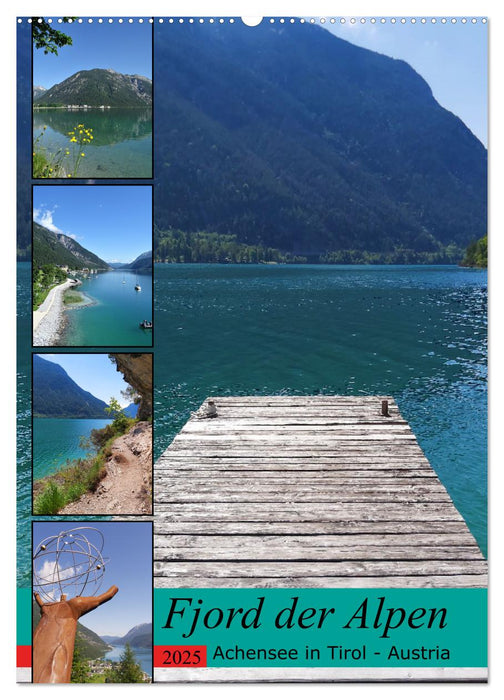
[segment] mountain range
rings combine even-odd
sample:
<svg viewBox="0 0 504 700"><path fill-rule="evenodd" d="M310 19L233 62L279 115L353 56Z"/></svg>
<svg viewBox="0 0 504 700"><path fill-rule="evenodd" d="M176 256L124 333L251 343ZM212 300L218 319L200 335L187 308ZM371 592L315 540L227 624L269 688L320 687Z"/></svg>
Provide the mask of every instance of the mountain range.
<svg viewBox="0 0 504 700"><path fill-rule="evenodd" d="M148 648L152 646L152 623L142 623L129 630L127 634L121 637L102 635L101 639L107 644L120 645L130 644L130 646L139 648L143 647Z"/></svg>
<svg viewBox="0 0 504 700"><path fill-rule="evenodd" d="M461 120L437 103L427 82L406 63L343 41L322 27L297 22L289 26L264 23L256 27L188 23L155 33L155 120L156 126L155 255L172 232L232 235L242 244L269 246L320 261L339 251L411 252L433 257L436 262L460 254L469 242L486 234L487 152Z"/></svg>
<svg viewBox="0 0 504 700"><path fill-rule="evenodd" d="M130 403L130 404L122 409L123 413L127 416L131 418L136 418L138 413L139 405L138 403Z"/></svg>
<svg viewBox="0 0 504 700"><path fill-rule="evenodd" d="M46 92L46 88L42 86L34 86L33 89L33 99L35 100Z"/></svg>
<svg viewBox="0 0 504 700"><path fill-rule="evenodd" d="M96 255L82 246L72 238L61 233L56 233L33 221L33 259L34 267L40 267L45 264L65 265L74 270L88 268L103 270L111 269L108 264Z"/></svg>
<svg viewBox="0 0 504 700"><path fill-rule="evenodd" d="M105 411L107 404L79 386L59 364L45 359L34 353L33 358L33 417L74 418L107 418Z"/></svg>
<svg viewBox="0 0 504 700"><path fill-rule="evenodd" d="M152 105L152 81L144 76L122 74L110 69L97 69L79 71L68 78L34 97L34 106L52 106L85 105L95 107L103 106L116 107L148 107Z"/></svg>
<svg viewBox="0 0 504 700"><path fill-rule="evenodd" d="M126 269L132 269L138 271L144 270L147 271L152 271L152 251L148 251L139 255L135 260L130 263L125 264L120 267Z"/></svg>

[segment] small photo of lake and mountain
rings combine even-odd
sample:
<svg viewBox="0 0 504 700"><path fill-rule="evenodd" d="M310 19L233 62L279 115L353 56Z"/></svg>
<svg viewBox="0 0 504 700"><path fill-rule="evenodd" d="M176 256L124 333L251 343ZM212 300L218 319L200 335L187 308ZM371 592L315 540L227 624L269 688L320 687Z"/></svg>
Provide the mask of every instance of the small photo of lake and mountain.
<svg viewBox="0 0 504 700"><path fill-rule="evenodd" d="M80 353L33 354L32 388L33 460L33 513L37 515L136 515L152 513L152 451L153 441L152 418L153 366L151 353L120 354Z"/></svg>
<svg viewBox="0 0 504 700"><path fill-rule="evenodd" d="M34 521L32 527L32 573L31 634L33 641L33 683L150 683L152 679L152 522L109 522L60 520L56 521ZM54 640L69 652L64 664L51 663L55 656Z"/></svg>
<svg viewBox="0 0 504 700"><path fill-rule="evenodd" d="M33 347L153 347L152 207L152 187L145 185L104 185L100 186L74 185L64 187L55 185L33 186L33 234L32 238L33 302Z"/></svg>
<svg viewBox="0 0 504 700"><path fill-rule="evenodd" d="M76 178L131 178L140 179L153 177L152 130L153 91L152 86L152 26L148 20L120 23L117 18L110 22L84 22L79 18L64 18L58 25L43 18L34 18L32 25L33 51L33 179Z"/></svg>

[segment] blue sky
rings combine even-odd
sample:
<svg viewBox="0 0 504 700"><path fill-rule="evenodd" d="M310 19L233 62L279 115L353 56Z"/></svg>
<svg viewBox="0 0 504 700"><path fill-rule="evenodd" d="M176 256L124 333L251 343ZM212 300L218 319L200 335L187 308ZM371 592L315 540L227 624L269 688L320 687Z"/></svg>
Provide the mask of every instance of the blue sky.
<svg viewBox="0 0 504 700"><path fill-rule="evenodd" d="M130 401L123 398L120 392L125 390L129 385L124 381L122 373L116 370L116 365L109 359L108 354L94 354L54 353L52 354L40 354L42 358L60 365L75 382L82 388L108 404L111 397L117 398L122 407L129 405Z"/></svg>
<svg viewBox="0 0 504 700"><path fill-rule="evenodd" d="M101 25L95 20L91 25L85 20L81 25L77 22L52 25L57 29L72 37L73 44L58 49L58 54L44 54L43 49L33 51L33 84L49 88L64 80L78 71L96 68L110 68L123 74L138 74L148 78L152 78L152 26L146 18L142 25L137 21L131 24L125 22L119 25L117 17L111 25L105 20Z"/></svg>
<svg viewBox="0 0 504 700"><path fill-rule="evenodd" d="M123 185L106 186L98 185L50 185L33 187L33 220L56 233L62 233L73 238L81 245L107 262L118 262L129 263L142 253L152 249L152 205L151 198L152 190L150 186Z"/></svg>
<svg viewBox="0 0 504 700"><path fill-rule="evenodd" d="M80 618L80 622L100 635L124 635L135 625L151 621L152 571L151 523L124 522L120 523L84 522L67 523L60 522L34 522L34 548L46 537L57 535L63 530L86 525L96 528L102 532L104 539L103 557L109 559L98 595L104 592L112 585L118 586L119 590L115 597L93 611ZM88 539L94 543L93 535L88 533Z"/></svg>
<svg viewBox="0 0 504 700"><path fill-rule="evenodd" d="M487 62L488 42L488 25L479 21L475 24L468 22L464 24L458 19L456 23L442 24L439 17L434 25L429 19L424 25L419 20L413 25L408 17L405 24L400 24L400 16L395 24L389 22L381 25L378 14L376 24L371 24L368 19L364 25L358 21L353 25L348 19L343 25L338 21L334 24L325 23L325 27L338 36L357 45L406 61L427 81L436 99L441 105L461 118L471 131L487 146L488 90Z"/></svg>

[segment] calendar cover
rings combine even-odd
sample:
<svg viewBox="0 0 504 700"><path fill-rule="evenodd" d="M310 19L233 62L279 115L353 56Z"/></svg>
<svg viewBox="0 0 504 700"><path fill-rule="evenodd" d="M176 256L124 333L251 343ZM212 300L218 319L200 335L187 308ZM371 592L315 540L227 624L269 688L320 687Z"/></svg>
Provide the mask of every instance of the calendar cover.
<svg viewBox="0 0 504 700"><path fill-rule="evenodd" d="M487 19L483 17L232 17L17 17L17 285L18 292L17 681L56 683L435 681L487 681Z"/></svg>

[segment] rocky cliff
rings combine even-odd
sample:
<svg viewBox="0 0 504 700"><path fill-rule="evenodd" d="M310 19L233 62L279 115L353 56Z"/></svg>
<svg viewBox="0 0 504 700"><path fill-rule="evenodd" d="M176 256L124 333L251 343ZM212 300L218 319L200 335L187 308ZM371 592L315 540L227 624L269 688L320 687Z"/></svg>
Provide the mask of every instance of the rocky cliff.
<svg viewBox="0 0 504 700"><path fill-rule="evenodd" d="M139 353L117 354L114 353L109 355L116 364L117 370L123 374L125 381L137 391L140 396L140 401L137 416L138 420L142 421L151 420L153 411L153 378L152 355L147 353Z"/></svg>

